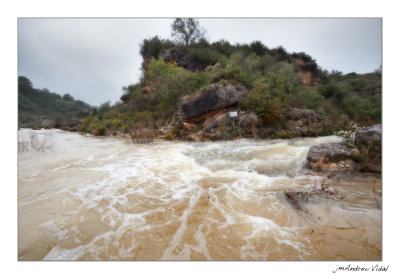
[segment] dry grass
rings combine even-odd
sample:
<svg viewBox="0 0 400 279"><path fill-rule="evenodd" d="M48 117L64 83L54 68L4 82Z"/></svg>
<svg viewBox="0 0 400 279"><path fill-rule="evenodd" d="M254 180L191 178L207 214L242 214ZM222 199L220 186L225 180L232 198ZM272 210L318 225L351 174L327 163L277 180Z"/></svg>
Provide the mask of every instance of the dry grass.
<svg viewBox="0 0 400 279"><path fill-rule="evenodd" d="M24 140L18 141L18 151L21 152L25 152L30 150L39 151L43 152L51 148L54 144L51 140L52 135L46 132L42 134L38 134L38 133L33 131L29 131L28 140Z"/></svg>
<svg viewBox="0 0 400 279"><path fill-rule="evenodd" d="M153 142L154 138L154 133L152 130L148 129L140 129L142 130L137 130L130 134L133 143L138 144L149 144Z"/></svg>

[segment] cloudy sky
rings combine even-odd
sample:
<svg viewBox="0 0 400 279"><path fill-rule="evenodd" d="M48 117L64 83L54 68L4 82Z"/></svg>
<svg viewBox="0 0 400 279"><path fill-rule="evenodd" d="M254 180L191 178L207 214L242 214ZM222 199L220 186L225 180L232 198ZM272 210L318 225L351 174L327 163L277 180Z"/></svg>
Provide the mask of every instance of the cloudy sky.
<svg viewBox="0 0 400 279"><path fill-rule="evenodd" d="M60 94L70 93L74 98L82 100L92 105L98 105L109 100L113 103L118 100L122 93L122 87L137 82L139 78L142 59L139 53L139 44L143 39L158 35L163 38L169 38L172 18L127 19L123 18L115 19L57 19L53 18L43 19L19 18L18 23L18 74L28 77L36 88L45 88ZM223 38L233 43L248 43L258 39L271 48L282 45L290 52L306 52L312 56L322 68L329 70L338 70L344 73L354 72L361 73L372 72L381 65L381 52L382 36L380 19L276 19L255 18L243 19L221 19L201 18L200 23L207 31L207 39L212 42Z"/></svg>

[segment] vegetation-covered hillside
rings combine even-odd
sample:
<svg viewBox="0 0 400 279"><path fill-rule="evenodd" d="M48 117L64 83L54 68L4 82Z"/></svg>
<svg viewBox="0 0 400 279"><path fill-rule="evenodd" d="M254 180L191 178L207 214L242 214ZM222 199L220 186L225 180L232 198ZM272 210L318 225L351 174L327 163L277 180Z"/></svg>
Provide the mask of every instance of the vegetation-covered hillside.
<svg viewBox="0 0 400 279"><path fill-rule="evenodd" d="M328 72L320 67L312 57L304 53L288 53L283 47L269 48L259 41L246 44L233 45L227 41L208 42L201 35L193 40L182 35L175 41L162 39L157 36L143 41L140 52L143 58L142 75L138 83L129 85L123 88L122 103L92 114L84 120L81 130L95 134L114 133L118 131L129 132L141 128L157 129L171 123L179 107L181 97L201 91L208 85L214 83L229 83L239 87L244 87L248 92L248 97L240 102L238 109L255 113L264 127L282 125L283 118L282 113L286 108L311 109L325 117L331 131L341 129L353 120L362 126L381 122L381 71L362 75L354 73L344 74L336 71ZM174 134L181 134L180 127L175 127Z"/></svg>
<svg viewBox="0 0 400 279"><path fill-rule="evenodd" d="M27 78L23 76L19 76L18 81L18 104L19 124L23 126L27 123L27 126L35 127L40 125L43 118L51 120L51 126L59 126L67 119L75 117L82 118L88 115L92 109L91 106L84 102L79 100L75 100L69 93L62 96L56 93L49 92L47 89L38 89L34 88L32 82Z"/></svg>

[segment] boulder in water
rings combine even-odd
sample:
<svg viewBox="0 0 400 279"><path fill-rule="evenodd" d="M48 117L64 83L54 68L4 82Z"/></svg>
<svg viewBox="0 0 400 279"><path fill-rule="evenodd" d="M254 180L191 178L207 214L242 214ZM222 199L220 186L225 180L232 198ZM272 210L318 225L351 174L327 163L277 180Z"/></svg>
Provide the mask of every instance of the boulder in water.
<svg viewBox="0 0 400 279"><path fill-rule="evenodd" d="M308 164L313 170L320 171L348 171L353 170L358 168L358 164L352 160L359 153L357 149L352 149L341 143L329 143L325 144L322 144L311 147L307 155Z"/></svg>

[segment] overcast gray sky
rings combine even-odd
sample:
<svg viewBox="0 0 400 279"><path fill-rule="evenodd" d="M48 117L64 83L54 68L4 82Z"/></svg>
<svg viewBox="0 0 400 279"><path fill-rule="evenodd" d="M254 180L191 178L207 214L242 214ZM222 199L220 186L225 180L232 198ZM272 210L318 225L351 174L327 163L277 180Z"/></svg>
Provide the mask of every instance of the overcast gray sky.
<svg viewBox="0 0 400 279"><path fill-rule="evenodd" d="M172 18L126 19L58 19L54 18L44 19L23 19L18 20L18 74L28 77L36 88L45 88L60 94L70 93L74 98L82 100L92 105L98 105L109 100L113 103L118 100L122 93L122 87L137 82L139 78L142 59L139 53L139 44L143 39L158 35L163 38L169 38ZM381 65L381 46L382 42L381 19L275 19L258 18L240 19L222 19L201 18L200 23L207 31L207 39L212 42L223 38L233 43L249 43L258 39L271 48L282 45L290 52L305 52L313 57L322 68L329 70L338 70L344 73L354 72L361 73L372 72Z"/></svg>

